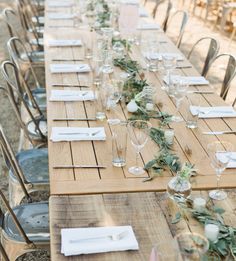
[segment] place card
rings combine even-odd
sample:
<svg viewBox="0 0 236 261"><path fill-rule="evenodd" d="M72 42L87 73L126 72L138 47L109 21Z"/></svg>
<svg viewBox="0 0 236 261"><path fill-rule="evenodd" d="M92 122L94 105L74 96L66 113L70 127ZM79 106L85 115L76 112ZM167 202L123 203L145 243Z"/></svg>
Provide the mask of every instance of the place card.
<svg viewBox="0 0 236 261"><path fill-rule="evenodd" d="M68 39L64 40L60 39L62 40L50 40L48 41L48 45L51 47L59 47L74 46L82 46L82 41L80 40L70 40Z"/></svg>
<svg viewBox="0 0 236 261"><path fill-rule="evenodd" d="M137 30L157 30L161 29L159 24L155 23L141 23L137 26Z"/></svg>
<svg viewBox="0 0 236 261"><path fill-rule="evenodd" d="M190 106L190 110L193 115L195 115L199 113L199 118L213 118L230 117L236 117L236 112L233 107L229 106L222 106L210 107L206 107Z"/></svg>
<svg viewBox="0 0 236 261"><path fill-rule="evenodd" d="M50 68L51 73L81 73L90 72L91 70L90 66L87 64L52 64L51 63Z"/></svg>
<svg viewBox="0 0 236 261"><path fill-rule="evenodd" d="M50 1L48 4L49 7L69 7L73 6L73 2L69 1Z"/></svg>
<svg viewBox="0 0 236 261"><path fill-rule="evenodd" d="M84 101L93 100L95 99L94 92L92 91L86 91L68 90L52 90L51 92L50 101Z"/></svg>
<svg viewBox="0 0 236 261"><path fill-rule="evenodd" d="M70 21L70 19L74 19L75 15L76 14L64 13L49 13L48 15L49 19L54 20L63 20L61 19L65 20L69 19Z"/></svg>
<svg viewBox="0 0 236 261"><path fill-rule="evenodd" d="M186 82L190 85L207 85L209 84L209 80L208 82L204 77L200 76L194 77L196 76L183 76L175 75L171 75L171 80L174 81L182 81ZM169 80L166 75L163 79L167 85L168 83L169 85Z"/></svg>

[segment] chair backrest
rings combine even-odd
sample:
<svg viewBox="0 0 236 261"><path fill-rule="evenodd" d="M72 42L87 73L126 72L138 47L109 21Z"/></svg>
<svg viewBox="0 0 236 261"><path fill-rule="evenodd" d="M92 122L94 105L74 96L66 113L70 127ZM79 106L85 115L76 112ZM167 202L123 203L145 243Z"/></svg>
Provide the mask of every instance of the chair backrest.
<svg viewBox="0 0 236 261"><path fill-rule="evenodd" d="M210 63L205 75L208 79L211 71L216 79L216 82L219 83L220 81L217 77L221 74L224 76L221 78L223 78L221 86L220 95L224 100L226 99L230 86L230 84L235 76L236 74L236 60L234 56L230 54L220 54L215 57ZM223 75L222 73L223 68L224 69L225 69ZM224 64L222 62L223 60Z"/></svg>
<svg viewBox="0 0 236 261"><path fill-rule="evenodd" d="M7 167L8 167L9 170L13 171L18 180L24 194L25 194L27 201L28 202L32 202L32 200L26 189L25 184L29 184L29 183L26 179L22 170L18 163L12 148L9 143L5 135L1 125L0 126L0 146L2 153L4 159Z"/></svg>
<svg viewBox="0 0 236 261"><path fill-rule="evenodd" d="M33 146L34 146L34 144L29 132L28 131L26 124L22 119L21 116L21 109L19 105L19 101L27 113L30 120L34 123L35 129L35 130L40 136L42 141L46 141L47 137L43 134L39 126L40 122L40 119L44 119L44 116L40 109L39 109L37 105L39 116L35 117L28 106L28 105L24 98L22 88L20 84L20 76L18 72L18 70L15 64L9 61L4 61L1 66L1 68L2 74L6 82L6 86L5 87L1 87L2 91L3 89L7 95L14 110L18 121L25 135ZM13 80L12 81L11 76L13 76ZM34 104L37 104L36 100ZM33 97L32 93L31 94Z"/></svg>
<svg viewBox="0 0 236 261"><path fill-rule="evenodd" d="M215 56L216 57L219 51L220 46L219 41L211 37L203 37L196 42L191 49L187 57L189 59L190 59L194 52L196 50L198 46L202 47L203 45L206 46L206 44L209 44L209 48L208 48L206 56L204 58L203 69L202 67L201 75L204 76L208 70L209 65L212 60ZM200 56L199 52L198 54L197 52L198 57Z"/></svg>
<svg viewBox="0 0 236 261"><path fill-rule="evenodd" d="M186 25L188 20L188 16L187 12L182 10L179 10L172 14L172 15L168 20L166 27L166 30L167 34L171 31L172 36L171 34L170 36L173 40L175 43L175 45L179 48L181 43ZM177 32L177 36L173 36L173 35Z"/></svg>
<svg viewBox="0 0 236 261"><path fill-rule="evenodd" d="M9 55L11 59L16 65L21 75L24 80L24 85L27 85L27 89L30 89L26 80L26 74L28 77L29 73L33 78L33 80L37 88L41 87L40 86L39 82L36 75L35 71L32 65L32 61L29 55L23 42L17 37L13 37L8 40L7 45Z"/></svg>
<svg viewBox="0 0 236 261"><path fill-rule="evenodd" d="M165 0L156 0L155 6L154 7L152 11L152 17L155 18L156 16L156 15L159 5L165 2Z"/></svg>

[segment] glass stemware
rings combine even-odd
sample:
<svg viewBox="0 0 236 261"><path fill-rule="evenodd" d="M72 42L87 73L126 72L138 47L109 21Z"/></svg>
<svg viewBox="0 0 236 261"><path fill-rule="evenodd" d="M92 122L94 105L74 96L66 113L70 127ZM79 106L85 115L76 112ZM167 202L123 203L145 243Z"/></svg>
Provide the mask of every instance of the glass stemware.
<svg viewBox="0 0 236 261"><path fill-rule="evenodd" d="M230 142L222 141L215 141L217 142L210 143L207 147L209 155L211 161L211 165L215 170L217 178L217 189L215 190L210 191L209 194L210 198L217 200L222 200L228 197L225 191L220 190L220 180L222 172L224 171L228 164L230 160L232 151L233 151L233 146Z"/></svg>
<svg viewBox="0 0 236 261"><path fill-rule="evenodd" d="M148 140L149 136L149 132L151 128L151 123L150 123L146 121L139 120L135 120L128 123L128 131L132 146L135 148L136 154L136 166L130 167L128 170L131 174L136 175L140 175L144 173L145 172L142 167L138 166L138 160L139 154L141 150L146 144Z"/></svg>
<svg viewBox="0 0 236 261"><path fill-rule="evenodd" d="M177 110L175 115L173 116L172 117L172 121L175 122L179 122L183 121L183 119L182 117L178 115L180 106L181 105L181 101L183 100L187 93L188 86L189 86L187 82L180 79L176 79L177 82L176 82L174 90L174 96L176 104L176 108Z"/></svg>
<svg viewBox="0 0 236 261"><path fill-rule="evenodd" d="M169 87L171 83L171 70L175 69L176 67L176 65L177 61L175 56L171 55L163 55L162 58L162 62L163 66L166 71L166 81L167 79L166 85L164 85L160 88L163 90L169 91Z"/></svg>

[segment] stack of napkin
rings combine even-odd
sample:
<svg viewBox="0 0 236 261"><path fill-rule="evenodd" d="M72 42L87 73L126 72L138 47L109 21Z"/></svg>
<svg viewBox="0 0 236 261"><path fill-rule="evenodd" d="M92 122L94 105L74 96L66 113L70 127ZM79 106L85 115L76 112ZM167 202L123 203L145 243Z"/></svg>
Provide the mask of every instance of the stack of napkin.
<svg viewBox="0 0 236 261"><path fill-rule="evenodd" d="M205 78L201 76L197 77L193 76L183 76L175 75L171 75L171 79L173 82L182 81L186 82L190 85L208 85L209 83L210 82L205 79ZM166 84L169 84L169 80L165 75L164 80Z"/></svg>
<svg viewBox="0 0 236 261"><path fill-rule="evenodd" d="M80 40L49 40L48 43L49 46L52 47L59 47L74 46L82 46L82 41Z"/></svg>
<svg viewBox="0 0 236 261"><path fill-rule="evenodd" d="M213 118L230 117L236 117L236 112L233 107L229 106L222 106L210 107L206 107L190 106L190 110L193 115L195 115L199 113L199 118Z"/></svg>
<svg viewBox="0 0 236 261"><path fill-rule="evenodd" d="M51 63L50 68L51 73L75 73L90 72L91 70L90 66L87 64L52 64Z"/></svg>
<svg viewBox="0 0 236 261"><path fill-rule="evenodd" d="M138 244L131 226L115 226L111 227L103 227L85 228L81 228L61 229L61 252L66 256L85 254L98 253L116 251L134 250L138 250L139 248ZM121 233L125 235L120 238L116 240L112 240L110 236L113 235L118 235Z"/></svg>
<svg viewBox="0 0 236 261"><path fill-rule="evenodd" d="M96 127L92 128L80 127L52 127L51 137L50 138L53 142L68 141L82 141L101 140L105 140L106 138L104 127Z"/></svg>
<svg viewBox="0 0 236 261"><path fill-rule="evenodd" d="M84 101L93 100L95 99L94 92L92 91L83 91L65 90L52 90L51 92L50 101Z"/></svg>
<svg viewBox="0 0 236 261"><path fill-rule="evenodd" d="M76 16L74 14L66 13L51 13L48 15L49 19L54 20L58 20L65 19L63 20L72 19Z"/></svg>
<svg viewBox="0 0 236 261"><path fill-rule="evenodd" d="M217 153L217 156L218 160L219 160L223 162L228 161L228 159L230 159L228 163L227 168L236 168L236 152L223 152L221 153ZM227 160L226 158L227 156Z"/></svg>

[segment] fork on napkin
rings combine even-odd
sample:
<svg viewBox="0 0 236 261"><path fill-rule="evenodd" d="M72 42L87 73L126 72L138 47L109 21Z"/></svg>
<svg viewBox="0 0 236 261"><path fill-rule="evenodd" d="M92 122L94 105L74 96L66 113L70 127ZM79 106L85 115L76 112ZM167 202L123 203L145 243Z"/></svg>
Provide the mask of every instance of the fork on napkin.
<svg viewBox="0 0 236 261"><path fill-rule="evenodd" d="M104 127L93 127L89 128L83 127L52 127L51 137L50 138L53 142L70 141L90 141L94 140L100 141L98 140L104 141L106 138Z"/></svg>
<svg viewBox="0 0 236 261"><path fill-rule="evenodd" d="M113 226L111 227L104 227L82 228L70 228L61 230L61 252L66 256L97 253L116 251L137 250L139 249L138 243L136 239L135 235L131 226ZM116 240L112 240L114 235L123 234L124 235Z"/></svg>
<svg viewBox="0 0 236 261"><path fill-rule="evenodd" d="M52 90L51 92L50 101L83 101L94 100L95 98L94 92L92 91L80 91L74 90Z"/></svg>
<svg viewBox="0 0 236 261"><path fill-rule="evenodd" d="M159 59L157 60L162 61L163 58L161 58L165 55L176 57L177 61L183 61L184 59L182 55L177 53L157 53L153 54L155 56L154 59ZM151 55L147 55L146 58L148 59L153 58L149 56Z"/></svg>
<svg viewBox="0 0 236 261"><path fill-rule="evenodd" d="M82 46L82 41L80 40L75 40L65 39L62 39L58 40L50 40L48 41L48 45L51 47L59 47L74 46Z"/></svg>
<svg viewBox="0 0 236 261"><path fill-rule="evenodd" d="M72 19L75 17L75 14L65 13L52 13L48 14L49 19L54 20L60 20L65 19L63 20Z"/></svg>
<svg viewBox="0 0 236 261"><path fill-rule="evenodd" d="M87 64L52 64L51 63L50 68L51 73L69 73L90 72L91 70L90 66Z"/></svg>
<svg viewBox="0 0 236 261"><path fill-rule="evenodd" d="M178 80L179 82L179 80L183 81L188 82L189 85L207 85L209 84L209 80L208 82L204 77L200 76L194 77L196 76L183 76L175 75L171 75L171 80L173 81ZM164 80L167 85L169 81L169 80L165 75Z"/></svg>
<svg viewBox="0 0 236 261"><path fill-rule="evenodd" d="M199 118L213 118L230 117L236 117L236 112L233 107L229 106L222 106L208 107L204 107L190 106L190 110L193 115L199 114Z"/></svg>

